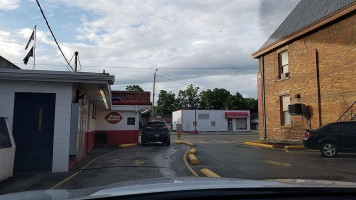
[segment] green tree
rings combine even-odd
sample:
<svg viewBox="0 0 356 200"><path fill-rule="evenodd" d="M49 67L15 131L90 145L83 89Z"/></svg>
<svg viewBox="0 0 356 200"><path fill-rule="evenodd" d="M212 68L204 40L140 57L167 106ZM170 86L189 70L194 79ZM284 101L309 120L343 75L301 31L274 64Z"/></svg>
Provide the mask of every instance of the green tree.
<svg viewBox="0 0 356 200"><path fill-rule="evenodd" d="M200 100L199 95L199 88L198 86L194 86L191 84L184 90L180 90L177 97L176 102L178 109L186 108L187 109L194 109L199 108L199 104Z"/></svg>
<svg viewBox="0 0 356 200"><path fill-rule="evenodd" d="M171 92L168 92L164 90L160 90L160 92L158 98L157 104L155 108L155 113L157 113L159 115L170 114L174 111L176 110L175 102L175 94Z"/></svg>
<svg viewBox="0 0 356 200"><path fill-rule="evenodd" d="M226 109L227 107L228 99L231 95L230 92L225 89L221 88L216 88L212 90L209 89L200 93L200 107L204 109Z"/></svg>
<svg viewBox="0 0 356 200"><path fill-rule="evenodd" d="M245 107L245 102L243 96L238 92L237 91L235 95L230 95L228 98L227 103L227 107L228 109L239 110L245 109L246 105Z"/></svg>
<svg viewBox="0 0 356 200"><path fill-rule="evenodd" d="M245 98L245 108L246 110L250 110L250 112L251 114L259 112L258 111L258 100L254 98Z"/></svg>
<svg viewBox="0 0 356 200"><path fill-rule="evenodd" d="M127 86L126 87L126 91L141 92L145 91L138 85L129 85Z"/></svg>

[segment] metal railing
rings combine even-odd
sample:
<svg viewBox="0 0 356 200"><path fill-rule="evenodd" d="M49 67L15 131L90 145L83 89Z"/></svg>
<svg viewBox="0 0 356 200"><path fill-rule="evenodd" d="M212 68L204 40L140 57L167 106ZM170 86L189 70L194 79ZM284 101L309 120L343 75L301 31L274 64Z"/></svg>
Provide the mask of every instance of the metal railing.
<svg viewBox="0 0 356 200"><path fill-rule="evenodd" d="M339 117L337 121L339 122L340 121L344 121L348 119L351 120L356 120L356 109L354 109L354 105L356 104L356 100L343 114Z"/></svg>

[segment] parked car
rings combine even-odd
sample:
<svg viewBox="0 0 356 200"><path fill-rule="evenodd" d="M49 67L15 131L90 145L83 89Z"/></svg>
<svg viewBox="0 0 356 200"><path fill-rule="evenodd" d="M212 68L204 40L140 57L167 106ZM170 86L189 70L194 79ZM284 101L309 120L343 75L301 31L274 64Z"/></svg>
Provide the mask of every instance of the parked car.
<svg viewBox="0 0 356 200"><path fill-rule="evenodd" d="M168 146L170 145L170 132L167 125L165 121L155 120L153 121L149 121L143 131L141 135L141 143L143 146L151 142L161 142Z"/></svg>
<svg viewBox="0 0 356 200"><path fill-rule="evenodd" d="M328 124L319 128L315 130L305 130L305 136L303 140L303 144L306 148L313 149L318 149L324 157L335 157L338 152L349 152L356 151L356 121L346 121L342 122L337 122Z"/></svg>

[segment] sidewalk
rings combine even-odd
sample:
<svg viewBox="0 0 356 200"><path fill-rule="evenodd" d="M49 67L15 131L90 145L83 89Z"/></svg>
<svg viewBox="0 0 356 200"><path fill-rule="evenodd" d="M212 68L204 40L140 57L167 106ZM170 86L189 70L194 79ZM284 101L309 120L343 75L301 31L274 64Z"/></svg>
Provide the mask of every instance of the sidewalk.
<svg viewBox="0 0 356 200"><path fill-rule="evenodd" d="M100 148L96 148L85 157L79 162L75 165L73 167L70 171L66 172L51 173L49 172L31 172L17 173L12 177L0 182L0 195L4 194L24 191L31 190L35 190L48 189L59 182L70 176L86 165L94 159L100 156L119 149L116 147L102 147Z"/></svg>

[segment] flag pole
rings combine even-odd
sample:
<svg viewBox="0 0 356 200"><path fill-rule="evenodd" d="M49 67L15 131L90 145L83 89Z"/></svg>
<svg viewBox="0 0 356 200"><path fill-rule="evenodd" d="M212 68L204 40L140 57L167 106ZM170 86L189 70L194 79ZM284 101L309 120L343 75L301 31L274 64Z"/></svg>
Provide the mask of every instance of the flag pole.
<svg viewBox="0 0 356 200"><path fill-rule="evenodd" d="M35 70L35 58L36 52L35 54L36 50L36 27L37 27L35 24L34 31L34 42L33 57L34 59L33 70Z"/></svg>

